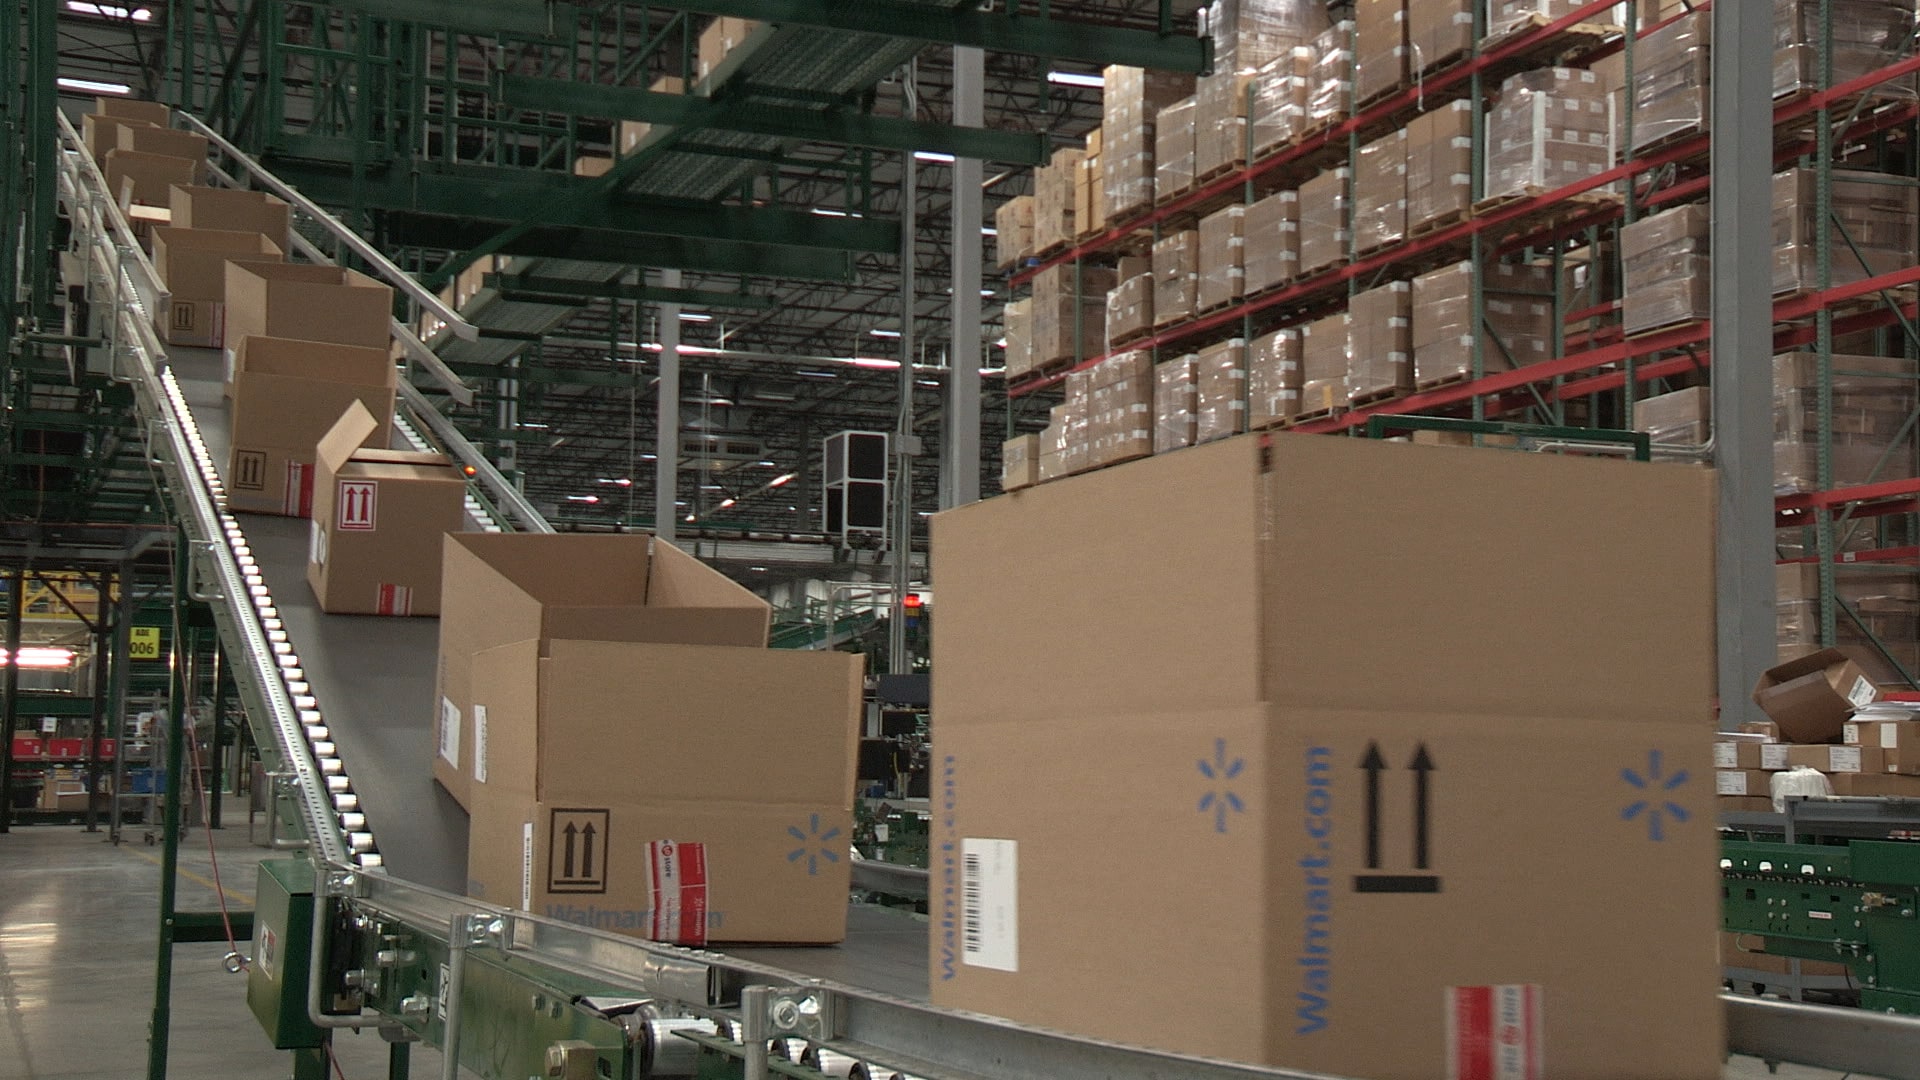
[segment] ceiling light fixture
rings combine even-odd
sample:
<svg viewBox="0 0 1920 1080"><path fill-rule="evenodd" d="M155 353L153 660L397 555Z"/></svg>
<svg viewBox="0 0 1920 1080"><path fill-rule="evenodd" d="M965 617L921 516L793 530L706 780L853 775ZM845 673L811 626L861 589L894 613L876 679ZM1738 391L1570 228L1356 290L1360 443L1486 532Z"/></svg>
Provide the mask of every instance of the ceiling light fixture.
<svg viewBox="0 0 1920 1080"><path fill-rule="evenodd" d="M981 230L981 235L988 237L997 237L998 233L996 228L989 226L983 226Z"/></svg>
<svg viewBox="0 0 1920 1080"><path fill-rule="evenodd" d="M44 669L55 669L68 667L73 662L75 655L73 650L60 647L48 647L22 646L19 651L17 666L21 668ZM0 649L0 666L6 666L8 654L5 649Z"/></svg>
<svg viewBox="0 0 1920 1080"><path fill-rule="evenodd" d="M588 504L596 504L600 501L599 496L595 495L566 495L567 501Z"/></svg>
<svg viewBox="0 0 1920 1080"><path fill-rule="evenodd" d="M106 82L79 78L60 77L55 80L58 88L84 93L112 95L126 95L131 93L131 87L126 84Z"/></svg>
<svg viewBox="0 0 1920 1080"><path fill-rule="evenodd" d="M699 312L686 312L682 311L678 316L681 321L701 323L710 322L713 320L713 315Z"/></svg>
<svg viewBox="0 0 1920 1080"><path fill-rule="evenodd" d="M116 19L129 19L136 22L147 22L152 20L153 14L151 10L146 8L129 8L122 6L91 3L84 0L68 0L65 6L69 10L76 13Z"/></svg>
<svg viewBox="0 0 1920 1080"><path fill-rule="evenodd" d="M721 509L725 509L730 508L736 505L737 500L731 497L721 501L717 506Z"/></svg>
<svg viewBox="0 0 1920 1080"><path fill-rule="evenodd" d="M874 328L869 330L869 335L878 338L897 339L901 337L901 330Z"/></svg>
<svg viewBox="0 0 1920 1080"><path fill-rule="evenodd" d="M917 161L925 163L950 164L955 161L955 155L946 153L930 151L914 151L913 158Z"/></svg>
<svg viewBox="0 0 1920 1080"><path fill-rule="evenodd" d="M797 473L789 472L778 477L768 483L768 488L777 488L783 486L797 478Z"/></svg>
<svg viewBox="0 0 1920 1080"><path fill-rule="evenodd" d="M1046 81L1050 84L1087 89L1103 89L1105 84L1103 75L1095 73L1087 73L1056 71L1049 71Z"/></svg>

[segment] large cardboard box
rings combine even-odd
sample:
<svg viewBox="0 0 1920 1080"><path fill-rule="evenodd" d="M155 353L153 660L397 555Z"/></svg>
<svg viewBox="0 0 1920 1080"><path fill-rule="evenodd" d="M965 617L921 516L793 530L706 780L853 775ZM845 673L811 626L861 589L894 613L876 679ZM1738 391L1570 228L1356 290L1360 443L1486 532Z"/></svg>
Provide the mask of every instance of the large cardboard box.
<svg viewBox="0 0 1920 1080"><path fill-rule="evenodd" d="M1856 664L1838 649L1824 649L1767 669L1753 692L1753 701L1778 725L1783 741L1812 745L1841 739L1845 722L1855 709L1878 700L1879 691Z"/></svg>
<svg viewBox="0 0 1920 1080"><path fill-rule="evenodd" d="M391 340L392 289L357 271L315 264L231 261L227 265L226 379L229 395L238 368L237 345L245 337L255 335L333 343L386 350ZM338 415L337 408L326 418L329 425Z"/></svg>
<svg viewBox="0 0 1920 1080"><path fill-rule="evenodd" d="M1885 772L1895 774L1920 775L1920 723L1909 721L1857 721L1844 724L1844 740L1849 745L1879 748L1883 753L1882 767Z"/></svg>
<svg viewBox="0 0 1920 1080"><path fill-rule="evenodd" d="M126 119L162 126L170 125L172 117L170 107L164 103L120 97L98 96L95 100L95 111L92 115Z"/></svg>
<svg viewBox="0 0 1920 1080"><path fill-rule="evenodd" d="M1111 1039L1346 1076L1430 1080L1494 1052L1495 1029L1544 1059L1531 1072L1574 1080L1711 1080L1724 1052L1713 937L1720 917L1712 777L1712 472L1695 468L1254 434L1085 475L935 516L932 549L943 604L936 665L930 964L933 1002ZM1552 579L1583 603L1540 612L1489 581ZM1603 538L1625 527L1666 537L1659 566ZM1490 1023L1490 1009L1523 1010L1513 1025ZM1393 620L1356 619L1353 612L1387 609Z"/></svg>
<svg viewBox="0 0 1920 1080"><path fill-rule="evenodd" d="M464 527L466 478L447 455L432 452L391 450L368 442L386 427L356 399L317 445L307 579L322 610L332 614L438 615L440 607L442 537Z"/></svg>
<svg viewBox="0 0 1920 1080"><path fill-rule="evenodd" d="M270 261L282 257L282 248L260 233L214 229L194 229L170 226L153 228L153 265L171 295L159 329L169 344L218 348L224 344L226 265L229 260Z"/></svg>
<svg viewBox="0 0 1920 1080"><path fill-rule="evenodd" d="M302 517L311 513L316 445L349 406L358 400L379 423L372 445L384 445L397 385L397 372L388 351L293 339L246 336L233 349L240 365L232 406L232 446L226 475L227 505L234 510Z"/></svg>
<svg viewBox="0 0 1920 1080"><path fill-rule="evenodd" d="M115 134L116 149L175 157L192 162L195 168L195 183L204 183L208 143L205 136L165 127L135 124L120 125ZM159 201L164 205L167 200L163 198Z"/></svg>
<svg viewBox="0 0 1920 1080"><path fill-rule="evenodd" d="M468 863L469 891L482 899L605 930L692 945L718 941L828 943L844 938L850 863L851 811L862 687L862 658L844 653L562 638L525 640L481 651L474 659L475 767Z"/></svg>
<svg viewBox="0 0 1920 1080"><path fill-rule="evenodd" d="M733 17L722 16L714 18L700 34L697 43L697 79L708 79L732 50L740 46L752 31L760 25L756 21Z"/></svg>
<svg viewBox="0 0 1920 1080"><path fill-rule="evenodd" d="M170 224L177 228L210 229L261 233L284 251L288 243L289 209L285 202L266 192L204 186L174 186L169 193Z"/></svg>
<svg viewBox="0 0 1920 1080"><path fill-rule="evenodd" d="M170 188L176 184L193 184L199 182L204 164L168 155L110 148L105 155L103 171L110 195L117 201L162 208L168 205Z"/></svg>
<svg viewBox="0 0 1920 1080"><path fill-rule="evenodd" d="M473 697L474 657L484 650L520 641L562 638L656 643L764 647L771 624L768 604L680 549L646 535L526 534L455 533L445 537L433 775L463 806L467 806L474 765L474 735L468 723Z"/></svg>
<svg viewBox="0 0 1920 1080"><path fill-rule="evenodd" d="M97 164L104 166L106 154L119 147L119 132L121 128L132 126L150 126L150 121L134 118L92 113L81 116L82 141Z"/></svg>

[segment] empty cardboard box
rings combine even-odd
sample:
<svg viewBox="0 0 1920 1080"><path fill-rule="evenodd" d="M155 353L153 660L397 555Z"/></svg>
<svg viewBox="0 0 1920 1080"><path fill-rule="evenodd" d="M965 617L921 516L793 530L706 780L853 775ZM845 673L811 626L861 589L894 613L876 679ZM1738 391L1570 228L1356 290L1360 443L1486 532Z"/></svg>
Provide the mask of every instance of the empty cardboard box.
<svg viewBox="0 0 1920 1080"><path fill-rule="evenodd" d="M1854 710L1878 700L1878 689L1855 663L1838 649L1823 649L1766 670L1752 694L1754 702L1778 725L1781 739L1790 743L1813 744L1837 741L1843 736L1845 722Z"/></svg>
<svg viewBox="0 0 1920 1080"><path fill-rule="evenodd" d="M270 193L203 186L176 186L169 190L170 225L181 228L226 230L261 233L284 251L288 242L289 212L287 204Z"/></svg>
<svg viewBox="0 0 1920 1080"><path fill-rule="evenodd" d="M230 260L269 261L281 257L282 249L269 238L255 232L169 227L153 228L153 263L170 296L160 329L168 344L217 348L224 345L226 265Z"/></svg>
<svg viewBox="0 0 1920 1080"><path fill-rule="evenodd" d="M444 535L463 529L467 486L464 473L443 453L388 449L367 443L387 427L356 399L317 445L307 579L321 608L331 614L438 615Z"/></svg>
<svg viewBox="0 0 1920 1080"><path fill-rule="evenodd" d="M363 274L343 268L313 264L233 261L227 264L226 381L230 395L237 370L237 344L245 337L255 335L333 343L386 350L391 340L392 289ZM337 411L327 418L329 426Z"/></svg>
<svg viewBox="0 0 1920 1080"><path fill-rule="evenodd" d="M383 446L392 415L397 376L391 357L383 350L292 339L251 336L241 339L235 350L241 368L232 403L232 447L225 477L229 509L304 518L311 513L315 447L349 406L358 400L379 423L373 444Z"/></svg>
<svg viewBox="0 0 1920 1080"><path fill-rule="evenodd" d="M175 184L198 184L204 164L169 155L117 149L107 151L102 168L109 193L117 202L165 208L168 204L170 188Z"/></svg>

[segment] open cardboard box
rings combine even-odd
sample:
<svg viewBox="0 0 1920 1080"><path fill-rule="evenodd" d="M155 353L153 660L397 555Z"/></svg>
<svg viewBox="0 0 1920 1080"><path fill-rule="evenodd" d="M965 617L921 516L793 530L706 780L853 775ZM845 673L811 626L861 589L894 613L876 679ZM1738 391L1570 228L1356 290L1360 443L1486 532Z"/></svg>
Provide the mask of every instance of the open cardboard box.
<svg viewBox="0 0 1920 1080"><path fill-rule="evenodd" d="M304 518L311 513L315 448L352 403L360 402L379 425L368 437L374 446L385 445L396 393L397 372L387 351L293 339L247 336L232 349L241 367L231 411L232 445L225 479L229 509Z"/></svg>
<svg viewBox="0 0 1920 1080"><path fill-rule="evenodd" d="M160 329L168 344L218 348L224 344L226 263L233 259L265 261L282 257L282 249L270 238L259 233L213 229L193 229L169 225L151 230L153 263L170 296Z"/></svg>
<svg viewBox="0 0 1920 1080"><path fill-rule="evenodd" d="M1780 738L1785 742L1807 744L1835 742L1842 738L1845 723L1855 710L1878 700L1879 691L1855 662L1839 649L1827 648L1780 664L1764 672L1753 693L1753 701L1778 725Z"/></svg>

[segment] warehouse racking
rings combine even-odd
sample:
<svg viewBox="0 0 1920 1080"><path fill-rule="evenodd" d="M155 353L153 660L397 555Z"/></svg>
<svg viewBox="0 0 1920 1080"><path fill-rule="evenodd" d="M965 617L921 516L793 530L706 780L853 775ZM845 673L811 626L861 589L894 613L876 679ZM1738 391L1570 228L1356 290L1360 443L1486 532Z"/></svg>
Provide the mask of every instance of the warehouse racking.
<svg viewBox="0 0 1920 1080"><path fill-rule="evenodd" d="M1139 349L1165 360L1226 339L1253 340L1261 333L1338 311L1366 287L1464 259L1474 269L1472 326L1487 327L1485 267L1500 259L1548 264L1557 283L1569 280L1573 260L1613 246L1624 226L1705 196L1710 183L1703 99L1693 123L1673 125L1635 150L1634 109L1621 109L1619 163L1571 183L1505 198L1486 198L1487 101L1505 76L1554 64L1591 68L1611 60L1631 88L1636 54L1656 35L1672 35L1711 11L1711 2L1641 22L1642 6L1590 1L1488 38L1485 5L1475 5L1474 45L1464 56L1361 106L1347 119L1260 154L1248 134L1245 165L1015 269L1009 280L1016 288L1057 267L1098 267L1222 208L1296 186L1324 170L1345 166L1348 193L1364 146L1419 115L1456 101L1473 101L1472 213L1367 252L1350 236L1345 260L1114 346L1080 339L1075 362L1011 380L1007 392L1016 399L1048 390L1113 355ZM1913 566L1909 515L1920 486L1900 457L1906 426L1861 481L1836 483L1834 394L1835 339L1890 328L1900 338L1888 351L1915 356L1913 288L1920 275L1911 265L1843 273L1865 258L1845 225L1809 230L1805 280L1774 297L1774 351L1805 350L1816 367L1807 426L1813 476L1777 497L1778 522L1780 533L1781 564L1803 561L1818 569L1810 645L1849 641L1878 655L1881 677L1918 686L1909 630L1887 642L1835 585L1835 567L1852 563ZM1638 403L1665 388L1704 380L1711 367L1712 322L1702 310L1629 335L1621 330L1618 265L1599 261L1589 268L1586 292L1557 288L1551 357L1516 367L1500 361L1496 334L1475 333L1470 371L1302 415L1288 426L1297 433L1357 433L1376 415L1417 413L1632 428ZM1812 28L1798 82L1775 95L1773 165L1806 170L1816 221L1832 215L1834 173L1849 166L1882 169L1882 181L1912 189L1915 109L1911 87L1920 63L1909 43L1864 71L1858 58L1836 79L1832 29L1838 0L1803 5Z"/></svg>

